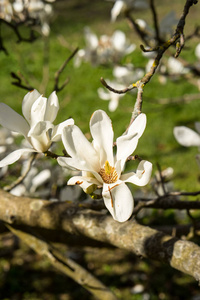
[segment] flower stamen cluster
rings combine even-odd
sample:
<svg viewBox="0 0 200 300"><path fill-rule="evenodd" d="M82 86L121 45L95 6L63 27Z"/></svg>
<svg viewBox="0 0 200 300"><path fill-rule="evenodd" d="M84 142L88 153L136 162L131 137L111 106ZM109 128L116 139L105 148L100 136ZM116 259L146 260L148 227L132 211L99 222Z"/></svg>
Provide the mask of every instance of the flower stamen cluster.
<svg viewBox="0 0 200 300"><path fill-rule="evenodd" d="M101 168L99 173L105 183L109 184L114 183L118 180L118 175L116 170L115 167L110 166L109 162L107 161L106 160L104 168Z"/></svg>

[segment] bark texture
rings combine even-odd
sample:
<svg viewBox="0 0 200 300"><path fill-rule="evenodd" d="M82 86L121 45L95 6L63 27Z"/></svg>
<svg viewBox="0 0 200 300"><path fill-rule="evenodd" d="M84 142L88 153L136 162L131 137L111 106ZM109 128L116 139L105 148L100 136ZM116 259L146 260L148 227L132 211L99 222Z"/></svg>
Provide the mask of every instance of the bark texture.
<svg viewBox="0 0 200 300"><path fill-rule="evenodd" d="M174 268L192 276L198 281L200 281L200 247L192 242L175 238L155 229L141 225L132 220L124 223L119 223L115 221L108 215L106 210L101 211L97 211L89 209L84 205L75 205L69 201L63 202L50 202L45 200L28 198L17 197L0 190L0 220L18 229L36 234L41 233L47 241L51 233L56 233L59 241L59 236L63 234L62 242L67 244L72 239L78 238L79 240L86 239L88 242L92 240L105 243L131 252L139 256L160 261L169 264Z"/></svg>

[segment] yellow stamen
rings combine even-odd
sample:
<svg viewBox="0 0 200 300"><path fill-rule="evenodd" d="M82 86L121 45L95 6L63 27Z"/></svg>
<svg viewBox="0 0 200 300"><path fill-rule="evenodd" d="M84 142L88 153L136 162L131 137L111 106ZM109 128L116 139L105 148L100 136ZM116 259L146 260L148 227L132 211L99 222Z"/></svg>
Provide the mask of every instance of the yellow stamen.
<svg viewBox="0 0 200 300"><path fill-rule="evenodd" d="M104 182L110 184L115 182L119 179L118 178L117 172L115 168L111 166L110 165L108 161L106 161L104 167L105 168L101 168L99 173L102 178Z"/></svg>

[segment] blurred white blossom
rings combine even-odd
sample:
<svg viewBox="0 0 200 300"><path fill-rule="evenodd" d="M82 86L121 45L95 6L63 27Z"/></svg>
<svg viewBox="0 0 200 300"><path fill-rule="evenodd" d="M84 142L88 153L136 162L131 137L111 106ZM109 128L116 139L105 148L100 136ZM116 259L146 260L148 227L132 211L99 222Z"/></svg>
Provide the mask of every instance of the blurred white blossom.
<svg viewBox="0 0 200 300"><path fill-rule="evenodd" d="M125 64L127 65L119 66L114 66L113 71L113 75L117 80L118 82L127 86L134 83L135 82L140 79L144 76L144 70L140 68L134 68L134 65L132 64Z"/></svg>
<svg viewBox="0 0 200 300"><path fill-rule="evenodd" d="M52 4L50 4L56 0L45 0L47 1L39 0L15 0L14 2L7 0L0 0L0 18L5 20L5 21L9 22L13 21L17 23L22 22L30 22L30 18L31 19L35 20L35 23L33 27L37 30L41 32L44 36L48 36L50 31L49 23L51 16L52 18L53 11Z"/></svg>
<svg viewBox="0 0 200 300"><path fill-rule="evenodd" d="M100 99L109 101L108 109L112 112L115 111L118 106L119 102L119 100L126 94L121 94L115 93L105 88L101 87L97 89L97 91ZM115 81L106 80L106 81L108 84L109 85L115 89L120 90L125 88L125 85L120 84Z"/></svg>
<svg viewBox="0 0 200 300"><path fill-rule="evenodd" d="M190 68L186 67L177 59L173 57L169 57L168 61L167 62L167 69L169 73L169 74L174 75L180 75L187 74L190 70Z"/></svg>
<svg viewBox="0 0 200 300"><path fill-rule="evenodd" d="M186 147L195 146L200 147L200 122L195 122L195 127L196 131L193 130L185 126L175 126L173 132L175 137L179 144Z"/></svg>
<svg viewBox="0 0 200 300"><path fill-rule="evenodd" d="M82 61L89 62L93 65L105 64L116 63L120 61L124 56L133 52L136 48L135 44L131 44L126 38L126 36L123 31L117 30L115 31L112 36L102 35L98 38L96 34L93 33L89 27L85 27L84 34L86 46L84 49L80 49L77 53L74 59L74 66L79 67Z"/></svg>
<svg viewBox="0 0 200 300"><path fill-rule="evenodd" d="M0 19L2 19L8 22L11 22L13 15L13 10L12 5L9 0L0 0Z"/></svg>
<svg viewBox="0 0 200 300"><path fill-rule="evenodd" d="M115 0L115 3L112 9L111 10L111 20L112 22L116 21L116 20L119 15L127 10L136 10L145 9L149 8L149 5L147 0Z"/></svg>

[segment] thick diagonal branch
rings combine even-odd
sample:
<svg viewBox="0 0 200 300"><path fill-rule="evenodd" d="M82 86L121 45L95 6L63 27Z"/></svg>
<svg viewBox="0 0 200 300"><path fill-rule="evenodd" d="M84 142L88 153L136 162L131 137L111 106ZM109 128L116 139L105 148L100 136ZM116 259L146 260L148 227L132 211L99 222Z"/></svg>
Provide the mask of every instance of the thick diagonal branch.
<svg viewBox="0 0 200 300"><path fill-rule="evenodd" d="M104 212L99 212L87 209L79 205L72 204L68 202L54 203L44 200L40 200L28 198L21 198L13 196L3 191L0 191L0 219L6 223L23 228L27 227L32 228L36 231L40 229L44 229L44 234L47 235L48 231L56 231L58 236L60 232L80 237L83 236L101 242L107 243L122 249L125 249L142 257L145 257L170 264L172 267L192 276L200 282L200 247L193 243L188 241L178 239L159 231L146 226L140 225L133 221L123 223L119 223L115 221Z"/></svg>

